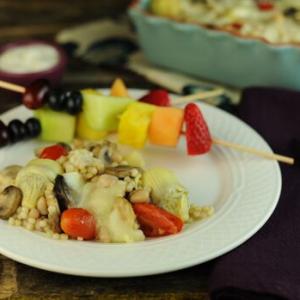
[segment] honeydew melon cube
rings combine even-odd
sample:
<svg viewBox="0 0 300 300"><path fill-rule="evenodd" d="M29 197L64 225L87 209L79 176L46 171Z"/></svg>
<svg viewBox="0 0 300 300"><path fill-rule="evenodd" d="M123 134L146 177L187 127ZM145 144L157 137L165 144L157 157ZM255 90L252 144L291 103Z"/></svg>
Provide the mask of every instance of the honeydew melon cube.
<svg viewBox="0 0 300 300"><path fill-rule="evenodd" d="M67 143L72 141L74 137L75 133L76 123L76 117L66 113L53 111L47 108L43 108L35 111L35 115L40 121L42 130L41 133L40 138L45 141L56 142L65 142Z"/></svg>
<svg viewBox="0 0 300 300"><path fill-rule="evenodd" d="M119 117L130 103L134 102L135 100L131 98L125 97L121 97L105 96L97 94L89 93L82 91L84 101L83 104L83 114L90 128L99 131L113 131L117 130L119 122Z"/></svg>

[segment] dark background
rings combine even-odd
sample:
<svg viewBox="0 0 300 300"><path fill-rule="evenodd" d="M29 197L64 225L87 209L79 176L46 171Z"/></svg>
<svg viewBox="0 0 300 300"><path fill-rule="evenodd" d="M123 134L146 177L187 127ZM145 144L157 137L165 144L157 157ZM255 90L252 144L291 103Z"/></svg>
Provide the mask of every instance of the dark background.
<svg viewBox="0 0 300 300"><path fill-rule="evenodd" d="M126 14L127 8L132 0L0 0L0 46L8 42L12 42L24 39L36 39L53 40L58 32L64 29L108 17L117 18ZM125 81L128 87L135 88L150 88L154 86L141 77L125 69L121 66L110 68L101 67L89 64L77 58L73 58L69 57L69 62L66 71L64 75L62 84L65 88L76 89L87 87L96 88L108 87L116 77L122 77ZM0 89L0 113L20 104L20 98L17 94L5 91Z"/></svg>
<svg viewBox="0 0 300 300"><path fill-rule="evenodd" d="M106 16L116 16L125 12L130 0L0 0L0 42L11 41L22 38L37 37L50 38L55 35L58 31L71 25L93 20Z"/></svg>

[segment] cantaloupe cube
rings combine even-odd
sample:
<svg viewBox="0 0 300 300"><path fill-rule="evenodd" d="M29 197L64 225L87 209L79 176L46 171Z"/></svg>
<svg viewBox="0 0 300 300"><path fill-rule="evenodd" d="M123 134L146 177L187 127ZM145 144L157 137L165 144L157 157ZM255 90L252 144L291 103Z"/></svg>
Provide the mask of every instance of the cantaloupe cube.
<svg viewBox="0 0 300 300"><path fill-rule="evenodd" d="M43 108L35 111L35 115L40 121L42 130L41 133L40 138L45 141L58 142L70 142L74 139L76 124L76 117L66 113L53 111L47 108Z"/></svg>
<svg viewBox="0 0 300 300"><path fill-rule="evenodd" d="M154 105L147 104L139 102L137 102L129 105L125 112L121 115L118 132L118 138L120 143L129 145L136 148L140 148L144 147L147 139L149 126L151 121L152 114L155 109Z"/></svg>
<svg viewBox="0 0 300 300"><path fill-rule="evenodd" d="M123 97L129 97L128 89L127 88L123 80L119 78L116 78L111 87L110 95L112 96Z"/></svg>
<svg viewBox="0 0 300 300"><path fill-rule="evenodd" d="M80 113L77 119L76 134L77 137L81 139L92 140L99 140L103 138L107 135L107 132L105 131L101 131L92 129L88 124L88 123L85 118L83 113Z"/></svg>
<svg viewBox="0 0 300 300"><path fill-rule="evenodd" d="M157 145L167 146L174 147L176 146L179 138L183 122L184 115L183 110L178 108L172 107L157 107L153 113L149 131L149 139L150 143Z"/></svg>

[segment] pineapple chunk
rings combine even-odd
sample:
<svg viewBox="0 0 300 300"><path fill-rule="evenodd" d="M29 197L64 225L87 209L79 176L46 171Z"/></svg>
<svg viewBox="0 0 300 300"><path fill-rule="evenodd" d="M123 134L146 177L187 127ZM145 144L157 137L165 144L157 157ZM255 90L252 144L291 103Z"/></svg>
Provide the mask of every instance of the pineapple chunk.
<svg viewBox="0 0 300 300"><path fill-rule="evenodd" d="M136 148L143 148L145 144L147 139L148 131L151 120L152 114L155 110L155 106L149 104L137 102L136 103L130 104L126 110L121 116L119 126L118 134L118 138L120 143L125 144L132 146Z"/></svg>
<svg viewBox="0 0 300 300"><path fill-rule="evenodd" d="M166 169L160 168L155 168L147 170L143 174L143 185L151 189L151 197L154 203L169 212L177 216L184 221L188 221L189 217L190 202L188 197L188 193L186 189L180 184L177 178L174 173Z"/></svg>
<svg viewBox="0 0 300 300"><path fill-rule="evenodd" d="M81 139L92 140L99 140L104 138L107 134L107 132L105 131L95 130L89 126L89 125L85 118L83 113L80 113L78 117L77 124L76 133L77 137Z"/></svg>

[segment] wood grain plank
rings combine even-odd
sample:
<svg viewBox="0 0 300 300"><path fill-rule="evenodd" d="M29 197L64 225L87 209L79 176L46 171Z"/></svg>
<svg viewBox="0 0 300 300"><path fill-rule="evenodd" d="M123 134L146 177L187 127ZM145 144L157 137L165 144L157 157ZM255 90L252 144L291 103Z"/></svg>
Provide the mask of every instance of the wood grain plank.
<svg viewBox="0 0 300 300"><path fill-rule="evenodd" d="M96 295L84 297L85 300L210 300L209 296L205 293L204 294L200 294L188 293L180 295L171 293L169 293L162 295L163 294L156 295L158 294L129 294L119 295L121 294ZM80 300L84 298L81 296L64 295L60 294L61 295L54 296L32 295L15 295L9 299L16 300L42 300L40 299L47 300Z"/></svg>
<svg viewBox="0 0 300 300"><path fill-rule="evenodd" d="M1 255L0 256L0 299L6 299L16 294L17 290L17 278L16 263L13 261Z"/></svg>
<svg viewBox="0 0 300 300"><path fill-rule="evenodd" d="M125 12L130 0L103 0L99 1L93 0L88 0L84 1L78 0L69 1L53 0L32 0L28 1L20 0L0 0L0 42L12 41L17 39L34 37L37 38L48 38L52 37L59 31L69 26L105 17L113 17Z"/></svg>
<svg viewBox="0 0 300 300"><path fill-rule="evenodd" d="M46 272L25 266L21 264L17 264L17 268L18 276L17 280L18 284L18 295L31 297L31 299L42 295L46 298L60 297L68 299L75 299L79 297L86 299L94 299L99 296L102 299L180 299L207 299L207 279L210 269L208 264L203 265L172 273L147 277L107 279L109 278L90 278L70 276Z"/></svg>
<svg viewBox="0 0 300 300"><path fill-rule="evenodd" d="M78 0L67 1L55 0L32 0L28 1L20 0L0 0L0 24L12 25L21 24L47 24L50 22L54 23L62 21L71 22L90 19L106 16L115 16L123 12L129 4L130 0L103 0L99 1L93 0L88 0L84 1Z"/></svg>

